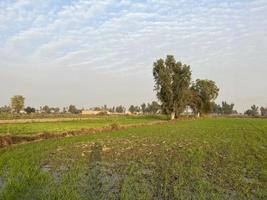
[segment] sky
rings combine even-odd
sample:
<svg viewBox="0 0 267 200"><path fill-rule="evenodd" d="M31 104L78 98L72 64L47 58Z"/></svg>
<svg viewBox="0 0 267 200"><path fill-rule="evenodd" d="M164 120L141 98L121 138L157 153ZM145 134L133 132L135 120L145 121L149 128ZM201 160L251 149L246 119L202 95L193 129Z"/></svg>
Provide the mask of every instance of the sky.
<svg viewBox="0 0 267 200"><path fill-rule="evenodd" d="M190 65L193 73L193 79L213 79L221 90L216 102L226 101L235 103L235 109L242 112L253 104L260 106L267 106L267 0L131 0L45 0L0 0L0 105L9 104L10 97L17 94L25 96L27 105L38 107L42 105L58 106L62 107L72 104L85 108L107 104L109 106L122 104L128 106L132 104L139 105L144 102L149 102L156 99L152 70L154 61L167 55L174 55L178 61Z"/></svg>

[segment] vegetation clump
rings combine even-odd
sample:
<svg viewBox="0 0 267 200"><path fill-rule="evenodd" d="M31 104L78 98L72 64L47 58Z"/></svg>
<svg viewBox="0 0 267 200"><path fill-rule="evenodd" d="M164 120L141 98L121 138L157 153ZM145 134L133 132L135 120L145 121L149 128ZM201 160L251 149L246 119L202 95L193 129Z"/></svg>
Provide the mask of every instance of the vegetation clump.
<svg viewBox="0 0 267 200"><path fill-rule="evenodd" d="M175 117L177 118L186 108L188 106L197 114L205 114L210 112L212 103L218 95L219 89L216 85L214 81L210 80L202 80L198 79L192 83L191 78L191 70L190 66L182 63L175 60L174 56L168 55L164 61L164 59L160 59L154 62L153 74L155 82L155 91L157 92L157 96L159 100L162 104L162 112L171 115L171 120Z"/></svg>

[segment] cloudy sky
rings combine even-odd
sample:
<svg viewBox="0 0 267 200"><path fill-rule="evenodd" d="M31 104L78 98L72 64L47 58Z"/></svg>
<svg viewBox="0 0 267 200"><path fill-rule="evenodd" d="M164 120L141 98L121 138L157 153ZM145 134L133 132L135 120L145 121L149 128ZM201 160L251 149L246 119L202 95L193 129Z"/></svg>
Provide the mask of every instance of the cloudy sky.
<svg viewBox="0 0 267 200"><path fill-rule="evenodd" d="M193 72L193 78L205 78L215 80L220 89L220 93L217 102L224 100L235 103L237 110L242 111L252 104L267 106L267 0L156 0L53 0L0 0L0 105L8 104L11 96L15 94L21 94L25 96L27 105L38 106L47 104L53 106L63 106L74 104L80 107L88 107L100 105L139 104L156 99L153 90L152 63L157 59L171 54L184 63L190 64Z"/></svg>

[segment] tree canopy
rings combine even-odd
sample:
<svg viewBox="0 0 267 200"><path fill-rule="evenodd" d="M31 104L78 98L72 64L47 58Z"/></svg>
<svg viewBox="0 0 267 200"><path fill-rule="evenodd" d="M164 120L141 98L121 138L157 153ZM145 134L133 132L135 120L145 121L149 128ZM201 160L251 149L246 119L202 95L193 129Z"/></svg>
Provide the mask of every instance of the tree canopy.
<svg viewBox="0 0 267 200"><path fill-rule="evenodd" d="M128 111L132 113L136 113L140 112L140 107L138 106L131 105L128 110Z"/></svg>
<svg viewBox="0 0 267 200"><path fill-rule="evenodd" d="M191 71L190 66L182 63L175 60L174 56L168 55L164 61L164 59L160 59L154 62L153 74L155 82L155 89L158 98L162 104L162 109L164 113L168 114L175 113L176 116L178 116L182 113L186 106L190 97L190 93L189 88L191 80Z"/></svg>
<svg viewBox="0 0 267 200"><path fill-rule="evenodd" d="M243 113L249 116L254 116L254 117L259 115L259 111L258 113L259 107L255 105L252 105L250 109L247 110Z"/></svg>
<svg viewBox="0 0 267 200"><path fill-rule="evenodd" d="M75 105L69 105L68 112L72 113L73 114L78 114L80 112L76 107Z"/></svg>
<svg viewBox="0 0 267 200"><path fill-rule="evenodd" d="M19 113L22 109L23 111L24 106L24 102L25 98L23 96L19 95L16 95L12 97L11 100L11 107L14 112Z"/></svg>
<svg viewBox="0 0 267 200"><path fill-rule="evenodd" d="M203 114L204 113L209 113L212 108L212 102L217 98L219 90L214 81L210 80L202 80L198 79L192 83L191 80L191 69L189 65L178 62L175 59L173 55L167 55L166 59L160 59L153 63L153 73L155 84L155 90L158 98L161 103L162 111L167 114L171 114L177 117L185 110L186 106L190 106L194 112Z"/></svg>
<svg viewBox="0 0 267 200"><path fill-rule="evenodd" d="M199 113L203 114L210 113L212 109L212 102L216 99L218 95L219 89L216 85L214 81L210 80L203 80L197 79L195 83L194 82L191 88L193 94L194 93L195 102L197 102L195 106L197 106L195 108Z"/></svg>
<svg viewBox="0 0 267 200"><path fill-rule="evenodd" d="M260 108L261 114L261 116L267 116L267 106L266 108L262 107Z"/></svg>
<svg viewBox="0 0 267 200"><path fill-rule="evenodd" d="M227 115L233 114L237 114L237 112L238 111L234 110L234 104L232 103L230 104L225 101L222 101L222 104L220 105L213 102L212 105L212 113Z"/></svg>
<svg viewBox="0 0 267 200"><path fill-rule="evenodd" d="M33 113L37 112L36 111L35 108L28 106L23 110L28 114Z"/></svg>

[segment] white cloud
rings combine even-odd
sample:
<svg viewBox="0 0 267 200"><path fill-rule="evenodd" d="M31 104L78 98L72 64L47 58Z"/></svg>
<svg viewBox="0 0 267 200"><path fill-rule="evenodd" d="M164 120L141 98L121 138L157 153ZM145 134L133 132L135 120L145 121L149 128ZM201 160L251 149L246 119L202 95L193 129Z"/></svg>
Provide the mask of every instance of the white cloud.
<svg viewBox="0 0 267 200"><path fill-rule="evenodd" d="M167 54L172 54L189 63L196 64L195 69L200 76L208 75L211 69L222 67L231 68L233 62L238 69L253 59L259 60L261 66L266 60L265 56L267 45L266 39L267 31L267 3L263 0L248 1L190 0L171 0L167 1L155 0L142 1L118 0L110 0L100 1L94 0L58 1L24 0L22 1L0 1L0 69L9 66L27 69L36 69L49 68L65 70L89 70L112 73L140 74L151 75L151 65L154 60Z"/></svg>

